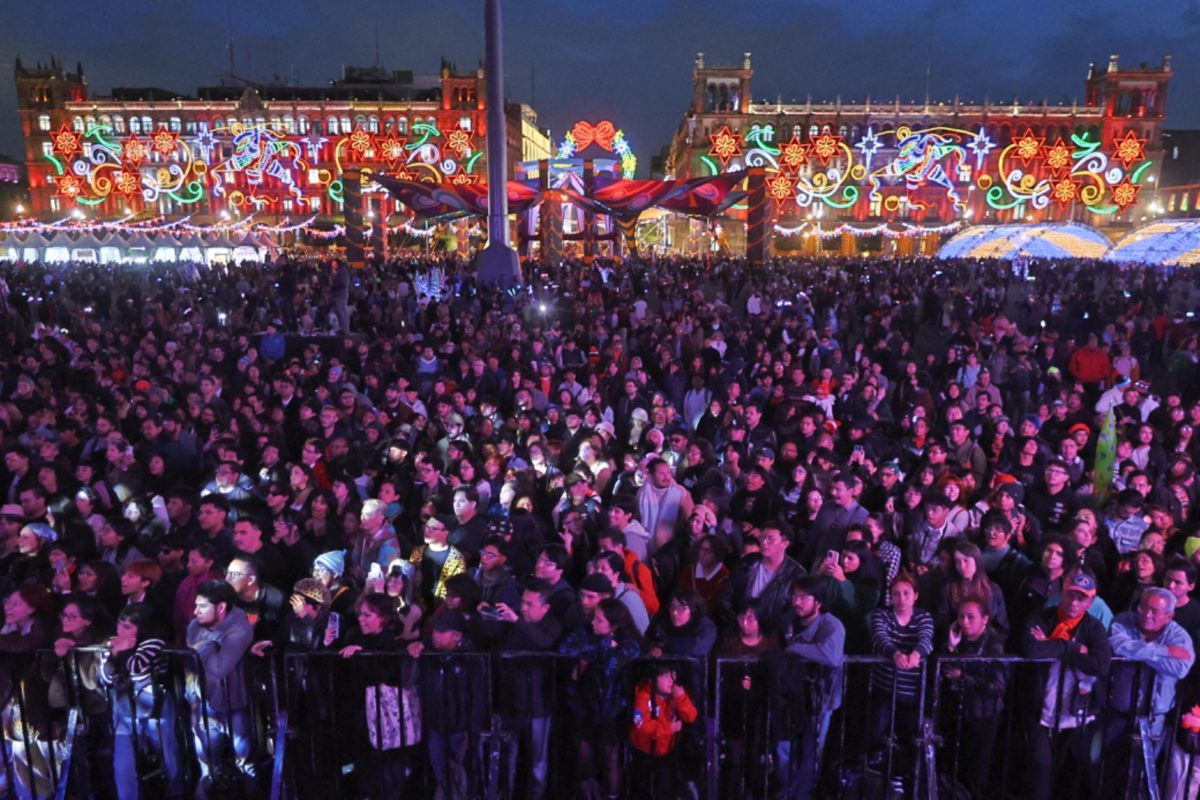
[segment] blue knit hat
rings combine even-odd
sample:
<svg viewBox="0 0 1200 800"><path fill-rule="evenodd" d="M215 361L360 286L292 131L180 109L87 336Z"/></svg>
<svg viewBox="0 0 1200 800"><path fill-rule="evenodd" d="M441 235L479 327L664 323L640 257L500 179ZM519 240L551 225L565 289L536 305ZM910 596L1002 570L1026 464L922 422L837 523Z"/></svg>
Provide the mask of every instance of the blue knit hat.
<svg viewBox="0 0 1200 800"><path fill-rule="evenodd" d="M345 551L338 551L331 551L321 554L314 559L314 567L318 567L326 570L341 578L345 571Z"/></svg>

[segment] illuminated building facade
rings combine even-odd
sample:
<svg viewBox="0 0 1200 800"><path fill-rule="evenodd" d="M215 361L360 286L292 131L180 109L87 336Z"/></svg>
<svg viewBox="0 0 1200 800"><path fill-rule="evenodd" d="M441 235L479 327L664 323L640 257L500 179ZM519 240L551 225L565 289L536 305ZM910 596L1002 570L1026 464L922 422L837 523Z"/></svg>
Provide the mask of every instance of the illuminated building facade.
<svg viewBox="0 0 1200 800"><path fill-rule="evenodd" d="M33 216L49 219L80 208L93 217L112 218L136 215L213 220L254 213L258 219L341 218L343 201L342 171L351 167L430 183L481 183L486 177L486 114L483 69L462 73L446 62L437 76L369 68L347 68L341 78L319 87L264 86L202 87L192 97L154 88L115 88L105 97L91 94L81 65L72 71L53 58L49 64L27 67L16 61L15 76ZM536 112L527 106L511 105L506 113L512 170L526 148L548 152L550 138L536 127Z"/></svg>
<svg viewBox="0 0 1200 800"><path fill-rule="evenodd" d="M1172 74L1169 55L1157 66L1122 67L1114 54L1104 68L1088 67L1083 101L1064 105L954 101L914 103L892 101L775 103L753 101L751 56L748 52L739 66L713 66L696 57L693 99L672 140L665 166L666 176L680 178L761 167L775 225L791 231L807 225L847 223L864 227L941 226L982 222L1073 220L1098 226L1130 224L1149 212L1155 185L1162 156L1167 86Z"/></svg>

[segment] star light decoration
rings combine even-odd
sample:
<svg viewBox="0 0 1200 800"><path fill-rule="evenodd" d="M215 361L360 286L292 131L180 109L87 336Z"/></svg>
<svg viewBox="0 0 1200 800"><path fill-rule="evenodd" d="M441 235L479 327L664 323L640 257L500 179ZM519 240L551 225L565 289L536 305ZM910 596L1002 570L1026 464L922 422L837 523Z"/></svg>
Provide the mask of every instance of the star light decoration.
<svg viewBox="0 0 1200 800"><path fill-rule="evenodd" d="M1064 170L1069 168L1072 162L1071 150L1065 144L1061 136L1052 147L1045 150L1045 162L1052 175L1059 175Z"/></svg>
<svg viewBox="0 0 1200 800"><path fill-rule="evenodd" d="M1012 145L1015 149L1016 156L1021 159L1027 165L1032 161L1042 157L1045 146L1045 137L1036 137L1031 129L1027 129L1021 137L1013 141Z"/></svg>
<svg viewBox="0 0 1200 800"><path fill-rule="evenodd" d="M211 161L212 152L217 146L217 137L209 128L206 122L200 122L197 133L190 141L201 154L201 160L206 164Z"/></svg>
<svg viewBox="0 0 1200 800"><path fill-rule="evenodd" d="M67 200L74 201L82 194L83 186L81 179L69 173L66 173L57 177L57 186L56 195Z"/></svg>
<svg viewBox="0 0 1200 800"><path fill-rule="evenodd" d="M874 156L883 146L878 135L874 132L872 127L868 127L859 142L853 146L859 150L865 163L865 168L869 170Z"/></svg>
<svg viewBox="0 0 1200 800"><path fill-rule="evenodd" d="M122 150L122 160L126 167L135 169L148 157L149 153L145 143L135 134L131 134L123 143Z"/></svg>
<svg viewBox="0 0 1200 800"><path fill-rule="evenodd" d="M1112 188L1112 203L1123 211L1128 207L1134 205L1142 188L1141 184L1133 184L1126 175L1123 180Z"/></svg>
<svg viewBox="0 0 1200 800"><path fill-rule="evenodd" d="M154 150L161 154L162 156L167 157L174 151L177 143L178 133L170 130L160 129L151 136L151 142Z"/></svg>
<svg viewBox="0 0 1200 800"><path fill-rule="evenodd" d="M796 175L801 167L807 160L808 146L800 142L794 134L791 139L781 146L778 158L779 163L784 172L790 175Z"/></svg>
<svg viewBox="0 0 1200 800"><path fill-rule="evenodd" d="M731 131L728 125L721 128L717 133L708 135L712 144L708 155L718 158L724 167L734 157L742 154L738 136Z"/></svg>
<svg viewBox="0 0 1200 800"><path fill-rule="evenodd" d="M779 204L783 204L794 198L795 194L795 185L793 179L784 174L776 174L766 180L766 185L767 193Z"/></svg>
<svg viewBox="0 0 1200 800"><path fill-rule="evenodd" d="M977 133L968 141L967 146L974 154L976 158L976 171L981 171L987 156L997 145L987 136L985 129L982 126Z"/></svg>
<svg viewBox="0 0 1200 800"><path fill-rule="evenodd" d="M394 168L397 161L403 159L404 155L404 149L407 142L407 138L399 138L394 135L389 133L387 137L378 142L380 155L387 163L390 168Z"/></svg>
<svg viewBox="0 0 1200 800"><path fill-rule="evenodd" d="M64 123L58 131L53 136L53 149L61 155L65 160L70 160L74 154L82 149L81 140L81 135L73 131Z"/></svg>
<svg viewBox="0 0 1200 800"><path fill-rule="evenodd" d="M1052 184L1051 193L1054 200L1062 206L1066 206L1078 198L1079 194L1080 184L1067 177Z"/></svg>
<svg viewBox="0 0 1200 800"><path fill-rule="evenodd" d="M824 132L811 143L811 152L821 159L823 165L828 164L829 159L836 155L840 146L842 141L842 137L828 132Z"/></svg>
<svg viewBox="0 0 1200 800"><path fill-rule="evenodd" d="M1133 163L1145 159L1145 147L1148 140L1138 138L1135 132L1131 130L1122 138L1113 140L1113 149L1114 160L1122 161L1127 171Z"/></svg>
<svg viewBox="0 0 1200 800"><path fill-rule="evenodd" d="M365 159L368 152L374 148L375 143L373 138L370 133L360 128L352 132L348 139L348 147L352 156L357 160L361 160Z"/></svg>
<svg viewBox="0 0 1200 800"><path fill-rule="evenodd" d="M328 137L320 136L316 130L312 130L304 140L307 156L310 161L320 161L320 151L323 145L328 142Z"/></svg>
<svg viewBox="0 0 1200 800"><path fill-rule="evenodd" d="M473 151L472 140L471 134L459 127L449 133L446 138L446 149L454 151L461 158Z"/></svg>

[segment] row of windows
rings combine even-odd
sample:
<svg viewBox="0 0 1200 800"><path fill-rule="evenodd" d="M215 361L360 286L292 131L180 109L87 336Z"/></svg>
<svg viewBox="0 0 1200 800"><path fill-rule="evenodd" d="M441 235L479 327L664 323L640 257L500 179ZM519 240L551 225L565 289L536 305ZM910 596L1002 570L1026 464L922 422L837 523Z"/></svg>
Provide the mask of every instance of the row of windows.
<svg viewBox="0 0 1200 800"><path fill-rule="evenodd" d="M211 128L228 127L240 123L246 126L268 126L279 133L290 134L326 133L331 135L348 134L359 128L374 134L381 133L408 134L410 122L408 118L387 116L380 119L378 115L337 116L331 115L324 119L318 118L311 119L306 115L281 115L268 118L252 117L204 120L192 118L185 121L176 116L158 120L157 127L188 134L196 133L201 122L206 122ZM155 121L149 116L130 116L102 114L97 116L77 116L71 121L74 132L84 133L99 124L118 134L148 134L156 129ZM51 118L47 113L38 116L37 125L39 131L47 132L51 131ZM472 116L461 116L457 124L468 133L473 129ZM412 119L413 123L427 122L436 125L435 117L422 118L418 116Z"/></svg>
<svg viewBox="0 0 1200 800"><path fill-rule="evenodd" d="M1093 141L1099 140L1099 129L1096 125L1070 127L1065 125L1059 126L1021 125L990 125L984 126L986 135L998 146L1007 146L1015 138L1019 138L1029 129L1035 137L1044 137L1048 144L1052 144L1060 137L1070 145L1072 134L1086 137ZM792 136L802 141L815 139L824 134L835 133L834 127L830 124L819 125L815 123L806 126L798 123L791 126L790 130L785 126L776 131L775 142L787 141ZM836 134L849 144L858 142L867 129L859 124L850 125L842 124L837 127ZM705 137L718 131L724 125L716 125L705 132ZM978 126L963 123L964 128L978 131Z"/></svg>
<svg viewBox="0 0 1200 800"><path fill-rule="evenodd" d="M1185 192L1178 195L1172 192L1168 197L1167 212L1173 212L1177 211L1184 212L1190 211L1189 206L1195 209L1200 209L1200 193L1197 193L1194 204L1189 203L1190 197L1190 193Z"/></svg>

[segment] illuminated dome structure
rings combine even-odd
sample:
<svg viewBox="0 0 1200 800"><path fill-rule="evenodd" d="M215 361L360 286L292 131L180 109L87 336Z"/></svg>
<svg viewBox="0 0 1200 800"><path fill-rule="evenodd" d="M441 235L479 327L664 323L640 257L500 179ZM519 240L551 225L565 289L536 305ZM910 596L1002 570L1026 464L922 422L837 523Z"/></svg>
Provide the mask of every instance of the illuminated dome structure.
<svg viewBox="0 0 1200 800"><path fill-rule="evenodd" d="M1120 239L1103 258L1109 261L1174 266L1190 266L1200 263L1200 219L1184 220L1165 220L1146 224L1131 231Z"/></svg>
<svg viewBox="0 0 1200 800"><path fill-rule="evenodd" d="M1103 233L1087 225L1071 222L1061 223L982 225L973 226L955 235L942 246L938 253L939 258L1011 259L1025 257L1046 259L1063 258L1100 258L1109 250L1111 242Z"/></svg>

